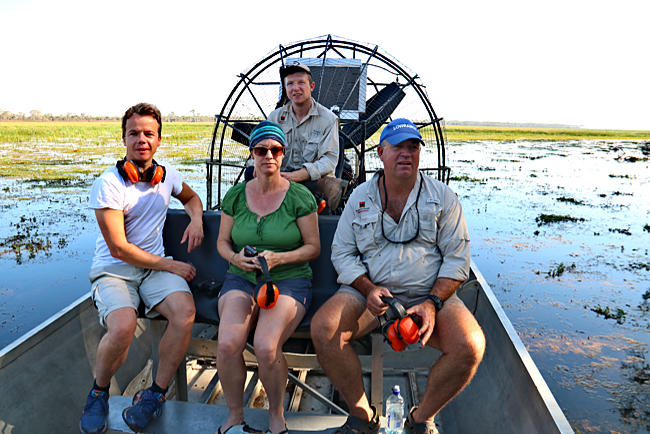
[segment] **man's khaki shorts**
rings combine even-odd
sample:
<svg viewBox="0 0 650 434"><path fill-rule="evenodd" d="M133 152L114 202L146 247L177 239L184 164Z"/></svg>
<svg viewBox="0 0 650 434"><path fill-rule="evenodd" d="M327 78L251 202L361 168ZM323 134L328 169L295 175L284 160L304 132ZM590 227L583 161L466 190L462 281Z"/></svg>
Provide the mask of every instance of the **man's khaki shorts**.
<svg viewBox="0 0 650 434"><path fill-rule="evenodd" d="M151 310L169 295L175 292L186 292L192 294L184 278L170 272L140 268L127 264L114 264L110 265L95 267L90 270L89 277L91 284L91 296L98 310L100 324L105 325L105 320L108 314L119 308L130 307L137 310L141 299L146 308L145 313L150 319L159 315Z"/></svg>

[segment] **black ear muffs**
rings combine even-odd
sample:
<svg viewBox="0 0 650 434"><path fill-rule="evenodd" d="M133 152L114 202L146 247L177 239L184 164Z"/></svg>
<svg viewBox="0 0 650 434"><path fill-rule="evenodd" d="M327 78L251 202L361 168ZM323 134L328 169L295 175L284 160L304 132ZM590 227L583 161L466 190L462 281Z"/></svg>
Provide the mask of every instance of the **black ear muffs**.
<svg viewBox="0 0 650 434"><path fill-rule="evenodd" d="M261 308L266 309L272 308L276 303L279 295L279 291L276 285L272 282L267 262L263 256L258 256L258 260L262 269L262 273L265 280L265 283L261 285L255 297L257 305Z"/></svg>
<svg viewBox="0 0 650 434"><path fill-rule="evenodd" d="M134 184L138 182L146 182L153 186L161 182L164 182L166 177L166 170L164 166L160 165L154 160L152 162L152 166L146 170L143 171L138 165L131 160L127 160L125 159L117 161L116 165L118 172L125 181L129 181Z"/></svg>

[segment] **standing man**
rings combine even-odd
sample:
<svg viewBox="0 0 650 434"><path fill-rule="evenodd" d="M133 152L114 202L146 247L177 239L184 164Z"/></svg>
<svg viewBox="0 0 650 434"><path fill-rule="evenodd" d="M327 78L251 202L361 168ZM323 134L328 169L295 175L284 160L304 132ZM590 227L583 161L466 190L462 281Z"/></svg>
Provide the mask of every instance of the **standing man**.
<svg viewBox="0 0 650 434"><path fill-rule="evenodd" d="M422 317L422 326L419 331L420 343L441 349L442 355L430 370L426 390L419 406L410 409L405 426L407 433L437 433L433 417L470 382L483 356L485 345L484 335L476 320L454 292L469 275L469 237L462 210L456 195L448 186L418 171L422 139L417 127L407 119L395 119L386 126L381 135L377 151L385 169L355 189L344 209L333 241L331 259L338 273L339 291L321 307L312 320L311 333L320 363L333 384L343 396L351 414L339 432L379 432L379 416L369 404L363 388L360 362L349 342L368 333L378 326L377 318L388 309L380 297L394 297L406 307L408 313Z"/></svg>
<svg viewBox="0 0 650 434"><path fill-rule="evenodd" d="M187 283L194 278L196 271L192 265L164 256L162 234L171 195L180 200L191 219L180 242L187 243L188 252L199 246L203 240L202 202L196 193L182 181L180 174L172 167L159 165L153 157L161 143L161 115L159 110L151 104L140 103L128 109L122 118L122 136L126 149L125 159L108 169L94 182L90 194L90 207L94 209L101 234L97 240L95 253L89 276L92 287L92 296L98 310L100 322L107 330L97 348L96 378L88 397L80 423L81 433L101 433L107 430L108 396L111 378L126 359L129 347L135 331L138 305L143 301L148 316L162 315L169 321L159 347L159 364L153 385L140 393L139 401L122 412L125 422L136 432L142 431L151 419L160 415L169 383L184 355L190 340L195 311L193 300Z"/></svg>
<svg viewBox="0 0 650 434"><path fill-rule="evenodd" d="M311 95L315 87L309 67L296 61L281 68L280 73L283 88L289 100L286 104L271 113L267 119L280 124L287 138L286 154L283 162L281 175L288 180L302 183L314 193L319 192L324 194L329 208L333 210L337 208L343 191L341 179L337 179L334 174L339 158L339 119L331 111L315 101Z"/></svg>

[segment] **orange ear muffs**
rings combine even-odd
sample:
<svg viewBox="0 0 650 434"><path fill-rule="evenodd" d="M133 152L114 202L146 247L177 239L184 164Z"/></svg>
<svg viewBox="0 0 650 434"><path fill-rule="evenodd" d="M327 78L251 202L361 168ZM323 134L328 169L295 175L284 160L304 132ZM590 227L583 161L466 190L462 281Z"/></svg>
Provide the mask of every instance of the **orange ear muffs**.
<svg viewBox="0 0 650 434"><path fill-rule="evenodd" d="M256 301L259 307L265 309L270 309L276 304L279 293L277 286L271 282L267 282L260 287L256 297Z"/></svg>
<svg viewBox="0 0 650 434"><path fill-rule="evenodd" d="M164 181L165 175L165 170L164 166L157 165L155 162L152 168L151 180L149 182L152 186Z"/></svg>
<svg viewBox="0 0 650 434"><path fill-rule="evenodd" d="M160 165L154 160L152 162L152 166L143 173L139 167L132 161L125 159L116 162L116 166L120 174L125 181L129 181L134 184L138 182L147 182L153 186L161 182L164 182L166 177L166 170L164 166Z"/></svg>
<svg viewBox="0 0 650 434"><path fill-rule="evenodd" d="M266 281L258 290L256 297L256 302L259 307L265 309L270 309L276 304L279 294L279 288L272 282L268 268L268 264L263 256L258 256L258 260L262 269L262 271Z"/></svg>
<svg viewBox="0 0 650 434"><path fill-rule="evenodd" d="M385 337L391 345L393 350L399 352L407 348L408 344L415 344L419 339L419 330L422 324L421 318L415 314L407 315L404 307L396 299L389 297L382 297L382 301L391 307L379 320Z"/></svg>
<svg viewBox="0 0 650 434"><path fill-rule="evenodd" d="M140 171L136 165L132 161L128 160L124 160L122 166L123 171L127 175L125 180L129 180L132 183L137 183L140 179Z"/></svg>
<svg viewBox="0 0 650 434"><path fill-rule="evenodd" d="M399 333L397 326L399 320L395 320L389 327L387 331L386 336L391 345L392 349L397 352L403 351L409 345L400 338Z"/></svg>

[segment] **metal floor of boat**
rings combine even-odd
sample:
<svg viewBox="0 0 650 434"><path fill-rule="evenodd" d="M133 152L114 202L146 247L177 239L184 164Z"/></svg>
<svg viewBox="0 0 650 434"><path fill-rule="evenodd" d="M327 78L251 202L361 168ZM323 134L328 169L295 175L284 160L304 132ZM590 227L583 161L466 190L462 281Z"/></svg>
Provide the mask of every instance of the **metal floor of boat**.
<svg viewBox="0 0 650 434"><path fill-rule="evenodd" d="M219 405L201 404L169 400L165 404L162 416L154 421L147 427L146 432L164 434L193 434L214 433L227 416L227 407ZM335 427L341 426L345 421L345 416L339 415L323 415L303 413L286 413L288 427L291 433L300 433L333 432ZM132 432L122 419L121 414L123 409L131 405L132 397L115 396L110 398L109 429L115 432ZM263 429L268 426L268 411L262 409L244 408L245 421L254 428Z"/></svg>

